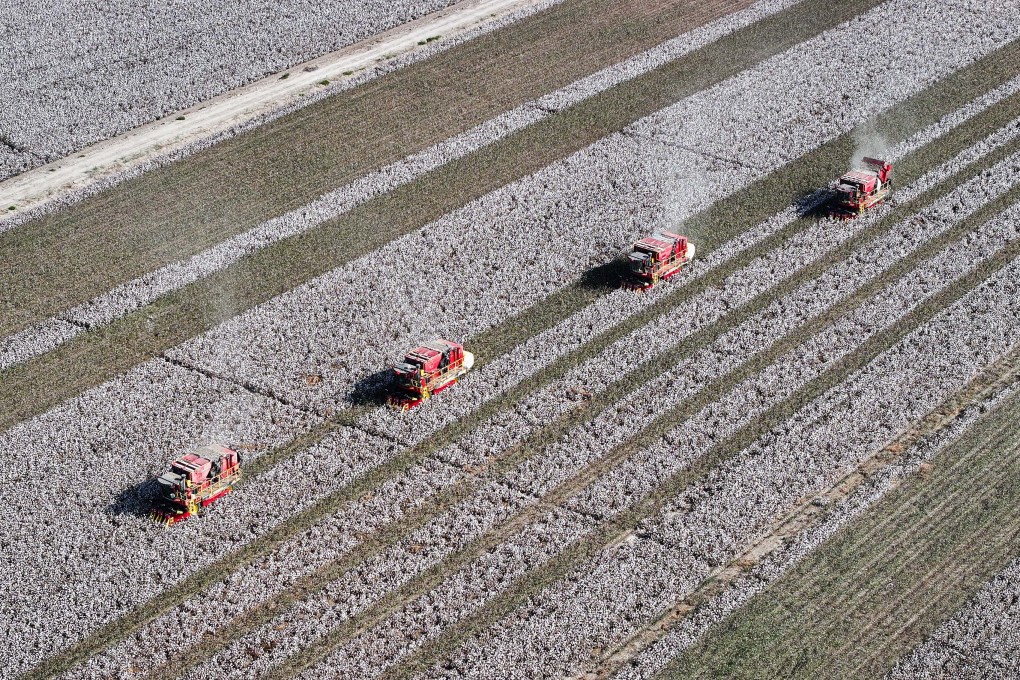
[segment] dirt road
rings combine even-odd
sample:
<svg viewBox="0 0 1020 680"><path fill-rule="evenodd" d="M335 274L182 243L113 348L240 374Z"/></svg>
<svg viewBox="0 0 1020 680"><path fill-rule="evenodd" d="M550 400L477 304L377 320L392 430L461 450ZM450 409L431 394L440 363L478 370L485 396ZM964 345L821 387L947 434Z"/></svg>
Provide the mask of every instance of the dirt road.
<svg viewBox="0 0 1020 680"><path fill-rule="evenodd" d="M493 19L530 5L537 5L542 0L466 0L451 7L379 34L368 40L292 67L284 79L281 74L273 74L260 80L88 147L73 155L29 171L0 183L0 207L15 206L19 212L129 169L157 155L167 153L294 103L324 88L323 81L333 82L353 77L351 73L416 49L424 41L439 36L447 40Z"/></svg>

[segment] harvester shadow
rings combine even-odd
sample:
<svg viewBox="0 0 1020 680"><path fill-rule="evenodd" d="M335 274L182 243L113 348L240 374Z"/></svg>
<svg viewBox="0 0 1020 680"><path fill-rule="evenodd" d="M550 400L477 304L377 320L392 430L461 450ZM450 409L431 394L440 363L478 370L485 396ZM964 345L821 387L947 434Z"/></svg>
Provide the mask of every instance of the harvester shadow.
<svg viewBox="0 0 1020 680"><path fill-rule="evenodd" d="M817 189L795 200L793 206L797 212L799 217L804 218L817 219L829 216L829 204L834 196L835 192L827 188L822 189Z"/></svg>
<svg viewBox="0 0 1020 680"><path fill-rule="evenodd" d="M392 373L392 368L387 368L375 372L355 382L348 396L350 402L357 406L365 406L374 407L386 404Z"/></svg>
<svg viewBox="0 0 1020 680"><path fill-rule="evenodd" d="M620 255L605 263L587 270L581 277L578 285L583 288L591 290L611 290L619 287L626 270L626 255Z"/></svg>
<svg viewBox="0 0 1020 680"><path fill-rule="evenodd" d="M148 517L154 509L159 496L158 481L153 477L122 490L106 508L107 512L115 516L126 515L140 517Z"/></svg>

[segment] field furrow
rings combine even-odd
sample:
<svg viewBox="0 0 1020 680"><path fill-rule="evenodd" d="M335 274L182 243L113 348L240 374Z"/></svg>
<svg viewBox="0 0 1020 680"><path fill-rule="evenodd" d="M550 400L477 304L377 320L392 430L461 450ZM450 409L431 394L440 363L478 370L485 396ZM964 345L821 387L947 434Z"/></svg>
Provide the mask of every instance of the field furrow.
<svg viewBox="0 0 1020 680"><path fill-rule="evenodd" d="M1016 393L1020 374L1020 352L1014 350L984 370L925 417L902 432L894 441L878 451L824 492L805 497L792 512L774 523L771 533L714 574L684 600L615 647L608 650L592 675L598 678L614 677L625 680L651 677L684 651L694 646L714 626L801 562L822 544L913 475L927 475L933 457L968 430L982 414Z"/></svg>
<svg viewBox="0 0 1020 680"><path fill-rule="evenodd" d="M142 644L164 612L182 623L201 612L187 604L202 592L230 605L204 628L213 632L236 616L251 617L219 662L253 655L245 645L278 615L304 633L231 668L294 675L401 612L415 583L431 588L470 565L484 545L504 551L484 568L494 579L510 556L541 542L522 568L467 597L473 604L446 621L442 644L454 646L475 613L519 595L518 580L532 571L562 570L564 550L601 531L609 516L555 494L613 471L600 460L630 450L623 428L656 431L656 409L676 410L679 397L702 394L757 356L754 335L773 343L832 306L822 295L857 296L823 274L848 241L864 230L868 243L884 244L882 232L910 213L895 206L856 223L827 225L827 244L791 211L752 229L738 251L725 244L754 221L720 233L692 233L716 258L691 270L698 283L645 298L606 318L597 311L624 297L577 277L612 256L652 222L691 223L751 194L761 180L804 163L833 164L839 149L866 150L866 120L897 115L897 106L935 93L938 79L1015 39L1011 22L967 3L975 21L961 26L959 40L939 42L935 69L919 52L928 36L946 33L938 12L911 12L914 34L896 47L880 36L855 53L861 21L894 22L904 3L893 1L776 59L796 57L808 66L761 87L761 96L738 96L779 62L767 61L698 94L671 92L666 108L618 133L549 165L424 226L397 219L417 229L365 257L319 270L337 249L304 260L331 228L377 215L374 200L295 239L277 244L55 349L52 358L80 356L100 383L105 371L132 370L4 433L4 447L46 461L46 431L88 423L89 433L59 440L57 468L19 479L21 499L46 498L52 535L84 535L56 570L52 550L23 533L10 534L17 553L9 578L44 575L7 604L13 664L42 673L66 670L111 643ZM248 449L253 476L230 501L232 513L212 513L200 526L228 540L215 542L195 526L175 535L194 540L194 552L139 569L146 559L173 551L166 535L155 536L137 518L148 488L134 485L198 438L217 439ZM434 334L474 337L499 349L438 409L435 401L413 417L396 418L363 402L379 382L375 372L415 340ZM654 363L675 348L692 349L693 363L718 370L661 403L626 400L638 375L664 385L672 365ZM941 246L955 228L966 234L1006 199L983 189L960 205L958 218L914 225L916 241L888 242L908 254L928 240ZM956 189L974 159L987 168L1015 151L1013 126L965 158L920 181L917 204ZM596 105L587 102L525 129L404 185L404 198L514 141L522 144ZM877 48L889 62L868 92L809 66L847 54L862 61ZM104 466L114 452L135 452L133 464L95 481L88 493L106 509L102 516L67 497L68 480ZM7 394L30 398L6 415L10 425L61 393L22 381ZM715 121L723 104L736 117L770 120L752 136L746 126L682 127L693 116ZM84 676L131 670L125 648L111 647L110 655L80 669ZM552 313L511 343L492 337L499 329L548 308ZM953 109L951 99L889 135L895 143ZM257 584L261 567L286 575L277 586L237 598L230 587ZM747 254L770 239L788 255L787 269ZM253 274L269 286L254 295L215 284ZM1005 115L1015 96L1004 91L1004 98L970 114L984 122ZM123 562L94 574L94 557L115 540ZM109 342L144 318L159 337ZM578 457L555 441L575 427L588 437ZM18 380L49 363L49 355L20 363L4 373ZM156 651L139 670L188 670ZM964 294L975 282L961 268L940 283ZM841 91L854 103L819 112L817 97ZM496 244L507 231L519 240L512 250L468 250L466 244ZM372 659L386 659L400 626L374 642ZM186 324L172 323L187 295L202 305ZM239 414L220 428L220 395L231 395ZM213 331L150 362L146 357L211 326ZM441 214L464 198L452 191L423 212ZM90 345L99 336L116 359L94 363ZM670 190L706 172L710 178L688 196ZM623 349L644 366L638 374L608 355ZM58 600L60 609L41 623L23 617ZM219 321L262 301L269 290L285 294L217 327ZM801 30L810 35L845 8L818 15ZM647 500L629 478L622 508ZM769 102L792 89L802 93L778 113ZM381 295L394 302L390 312L363 314ZM453 421L464 414L487 426L461 441L471 426ZM165 405L156 418L138 418L139 404ZM927 298L888 300L904 314ZM409 669L444 652L441 644L421 659L415 649ZM981 96L999 84L971 79L970 86ZM421 301L407 290L429 290L423 311L407 312ZM308 262L281 279L274 274L291 267L285 256ZM634 80L660 79L683 59ZM717 142L721 134L741 156L736 163ZM165 438L178 422L217 426L181 428L176 439ZM124 580L120 567L148 573L144 579ZM304 648L320 629L342 631ZM742 435L744 422L732 410L732 436ZM634 83L601 94L623 99ZM762 408L794 399L796 386ZM335 614L316 623L324 600ZM208 385L208 397L195 397L193 383ZM894 257L874 264L874 275L896 262ZM655 344L660 335L677 332L674 343ZM620 339L591 345L592 333ZM974 266L994 258L975 249ZM782 140L769 156L764 137ZM553 412L558 420L547 428L540 418ZM215 582L239 568L234 583ZM69 328L52 327L56 344ZM637 109L664 95L652 91ZM87 597L103 592L103 609ZM315 585L307 600L298 588Z"/></svg>
<svg viewBox="0 0 1020 680"><path fill-rule="evenodd" d="M521 476L518 474L512 474L507 477L510 480L516 479ZM220 672L225 667L231 666L230 662L223 665L225 666L220 668ZM966 195L967 191L961 192ZM953 204L948 202L948 206ZM508 481L508 483L513 483L512 481ZM466 508L465 510L461 512L466 512ZM962 211L966 213L966 210ZM591 438L597 438L596 436Z"/></svg>
<svg viewBox="0 0 1020 680"><path fill-rule="evenodd" d="M1020 595L1020 562L1014 561L978 591L966 605L938 628L931 637L900 661L887 677L891 680L919 677L963 679L997 677L1020 673L1020 641L1017 636Z"/></svg>
<svg viewBox="0 0 1020 680"><path fill-rule="evenodd" d="M1017 400L1014 396L983 416L972 429L934 458L925 475L914 476L870 510L859 517L786 576L751 601L709 637L667 669L670 676L693 667L702 675L710 675L723 664L731 674L768 673L771 667L794 668L797 676L807 677L822 664L835 677L875 677L890 667L900 653L931 631L1015 553L1016 436ZM808 593L826 599L825 609L812 605L797 606L791 597L803 598ZM776 644L794 624L801 633L795 644ZM739 648L746 655L738 663L730 655ZM768 627L760 624L765 616L776 617ZM992 668L992 678L1002 671Z"/></svg>

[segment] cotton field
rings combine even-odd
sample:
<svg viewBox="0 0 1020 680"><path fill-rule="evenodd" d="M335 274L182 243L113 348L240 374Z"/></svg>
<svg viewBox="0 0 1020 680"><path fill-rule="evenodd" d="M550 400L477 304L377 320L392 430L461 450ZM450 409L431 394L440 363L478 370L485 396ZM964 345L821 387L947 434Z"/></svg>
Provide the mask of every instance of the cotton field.
<svg viewBox="0 0 1020 680"><path fill-rule="evenodd" d="M871 7L791 0L619 4L566 0L521 4L492 24L387 64L412 78L438 52L460 66L445 77L486 74L500 113L440 135L386 134L365 148L388 160L327 158L369 169L310 198L302 194L325 162L320 140L343 131L318 108L286 105L273 125L308 127L308 166L283 179L266 166L259 187L290 186L300 200L143 271L114 270L103 293L77 296L30 281L11 301L24 315L0 341L0 449L4 454L0 634L8 643L2 677L123 678L540 678L789 677L978 678L1016 675L1018 443L1015 430L1020 359L1020 18L1008 2L887 0ZM471 2L430 2L187 6L25 4L7 15L5 106L0 113L0 180L330 51L381 40L386 31ZM66 232L68 249L97 215L108 217L110 246L125 256L175 234L147 232L126 207L160 200L128 176L53 196L47 209L0 225L0 255ZM239 452L242 476L206 505L171 501L170 462L209 443ZM439 337L475 355L454 381L402 388L422 403L394 409L401 356ZM697 252L676 274L641 291L624 284L632 243L659 229L686 235ZM236 172L235 159L187 152L139 166L132 178L166 167L165 182ZM587 70L524 98L513 79L549 77L541 60L518 60L552 45ZM245 207L214 181L191 198L217 219ZM385 90L362 90L369 74L316 97L366 97L382 121L388 113ZM850 180L880 199L846 220L832 208ZM868 156L892 163L891 183L858 172ZM630 41L599 38L608 12ZM170 502L181 522L154 522ZM509 26L533 43L503 41ZM190 475L188 458L171 473Z"/></svg>

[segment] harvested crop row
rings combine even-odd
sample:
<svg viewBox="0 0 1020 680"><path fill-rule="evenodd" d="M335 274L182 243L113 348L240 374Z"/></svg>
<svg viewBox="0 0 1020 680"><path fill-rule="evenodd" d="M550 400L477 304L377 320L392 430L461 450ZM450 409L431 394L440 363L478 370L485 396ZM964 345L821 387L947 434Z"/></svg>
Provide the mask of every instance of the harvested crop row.
<svg viewBox="0 0 1020 680"><path fill-rule="evenodd" d="M165 647L155 641L182 634L198 625L208 628L265 599L273 591L253 586L265 584L261 572L268 567L279 575L274 584L282 589L325 561L337 559L336 550L319 550L317 541L331 542L326 537L345 534L367 534L397 520L426 499L468 476L463 472L435 475L432 467L438 463L426 459L427 464L415 466L386 482L368 498L353 504L335 517L327 518L291 541L290 545L281 550L282 556L269 556L232 575L227 584L219 584L145 627L142 631L101 657L91 660L80 672L92 676L103 676L130 660L135 667L148 667L148 662L165 664L168 660ZM677 294L676 286L671 289L659 288L647 296L619 293L610 295L618 305L603 304L607 298L553 329L533 338L514 350L509 359L526 356L545 365L551 358L571 350L589 338L593 331L603 331L626 314L668 294ZM438 429L452 417L468 413L495 390L502 389L519 371L523 377L533 370L532 362L509 361L502 358L495 361L514 372L492 371L490 379L484 377L487 369L450 395L444 410L430 410L431 418L416 422L411 434L398 424L390 427L390 436L402 431L406 440L419 441ZM714 251L712 255L696 263L690 273L703 276L736 254L757 243L794 219L797 213L792 210L745 233L741 238ZM336 455L334 445L329 436L309 452L310 457ZM769 269L774 276L789 274L788 268L775 253L771 259L779 266ZM372 420L383 429L392 418L391 412L380 410ZM562 385L557 385L549 394L560 393Z"/></svg>
<svg viewBox="0 0 1020 680"><path fill-rule="evenodd" d="M951 619L938 628L935 634L897 664L887 677L891 680L924 677L932 680L943 678L957 680L1014 676L1020 673L1020 561L1014 561L991 580Z"/></svg>
<svg viewBox="0 0 1020 680"><path fill-rule="evenodd" d="M219 672L223 672L225 668L230 668L236 663L241 663L241 661L235 658L228 658L213 671L211 667L202 669L202 673L210 672L214 673ZM273 627L267 625L265 630L271 631ZM237 645L238 649L243 649L245 645ZM517 475L509 475L509 479L513 479ZM307 634L303 633L300 637L307 638ZM467 512L467 508L462 512ZM274 652L272 656L276 656Z"/></svg>
<svg viewBox="0 0 1020 680"><path fill-rule="evenodd" d="M507 475L507 483L513 484L518 483L518 481L522 476L519 472L515 472ZM575 440L579 438L586 441L590 439L595 440L599 440L599 436L597 434L590 437L580 436L582 435L570 436L571 440ZM586 514L595 514L597 517L600 509L596 508L591 508L585 507L579 509ZM541 488L536 488L528 487L525 489L521 489L533 493L537 493L548 488L548 484ZM691 370L697 374L701 368L699 361L695 366L691 367ZM626 426L621 426L621 429L628 429L631 424L635 427L639 427L640 423L635 424L627 422ZM546 466L536 466L547 469L554 466L544 465ZM697 356L692 358L693 361L697 360ZM653 395L655 390L650 390ZM524 474L525 478L528 475ZM601 439L600 441L600 447L601 445Z"/></svg>
<svg viewBox="0 0 1020 680"><path fill-rule="evenodd" d="M597 672L599 678L612 676L620 680L644 680L660 672L670 661L702 640L711 629L781 577L844 527L868 510L906 478L918 474L922 466L968 430L982 415L1018 392L1014 369L1017 362L1015 351L976 379L978 394L957 393L952 399L963 398L968 402L946 423L936 421L935 430L922 435L901 455L884 467L872 471L847 495L839 489L842 481L828 491L837 493L837 500L833 505L830 493L816 496L810 502L825 508L819 520L787 538L749 570L741 573L721 592L714 592L707 601L700 600L695 610L683 616L669 627L653 634L623 658L604 660ZM1011 380L999 383L999 374L1014 374ZM944 405L932 413L938 413Z"/></svg>
<svg viewBox="0 0 1020 680"><path fill-rule="evenodd" d="M186 260L179 261L144 275L58 315L79 324L76 333L105 324L147 304L173 290L177 290L273 243L303 232L340 215L368 200L407 183L444 164L468 154L552 114L691 52L721 37L783 9L796 0L763 0L749 8L715 21L550 94L512 109L472 129L366 175L352 183L326 194L310 203L264 223ZM0 370L17 362L53 349L58 343L43 328L35 331L30 327L3 342L15 345L17 349L0 350Z"/></svg>
<svg viewBox="0 0 1020 680"><path fill-rule="evenodd" d="M570 574L568 578L530 598L526 606L492 628L444 663L449 671L433 667L429 674L453 677L498 674L519 677L577 672L589 659L588 651L609 645L690 589L771 523L776 510L794 501L803 492L832 479L904 425L927 411L940 397L1008 349L1020 325L1020 307L1015 299L1020 262L1015 262L988 282L901 342L847 382L830 391L789 422L780 426L674 499L633 538ZM706 432L688 427L677 434L685 440L676 444L682 449L699 446ZM681 451L648 472L670 473L688 457ZM816 357L840 344L815 347ZM615 507L608 498L603 505Z"/></svg>
<svg viewBox="0 0 1020 680"><path fill-rule="evenodd" d="M206 626L212 625L212 621L226 617L232 612L236 614L247 601L248 606L263 599L267 593L241 587L243 595L231 598L230 602L220 605L218 597L197 596L195 601L155 621L146 628L147 633L139 640L145 640L152 636L160 636L176 629L188 630L200 621ZM326 523L335 530L335 524L349 525L352 521L356 523L359 513L387 519L393 518L393 514L385 509L387 505L398 506L398 500L384 491L379 496L385 502L381 506L373 501L368 504L376 509L366 508L364 503L359 503ZM118 663L114 660L133 658L136 664L151 654L145 649L159 649L158 645L129 641L124 647L111 650L112 660L98 660L99 668L109 669L108 663ZM446 484L441 484L423 494L423 487L414 481L420 474L418 469L413 469L408 473L393 481L407 480L400 484L410 484L409 495L399 502L401 513L419 503L425 497L439 491ZM294 570L292 574L295 579L311 567L330 557L331 553L307 553L297 551L287 556ZM782 278L790 274L788 260L774 254L771 259L774 266L761 270L773 272L770 276ZM758 241L764 234L768 233L777 226L770 221L753 231L737 247L747 246L746 240ZM809 250L830 247L830 242L812 236L801 239ZM251 566L245 570L245 575L233 581L235 585L249 579L257 578L257 569ZM716 252L719 257L729 257L729 248L725 247ZM464 475L458 475L443 478L444 483L452 483ZM281 578L278 585L283 587L294 580ZM815 230L836 229L830 225L822 225ZM615 347L606 356L613 356L620 353ZM645 333L643 338L648 341L655 333ZM745 282L749 280L746 274L736 280ZM787 221L785 214L779 216L782 223ZM858 230L866 221L856 223ZM762 269L760 265L750 267L754 270ZM298 542L308 546L302 537ZM163 659L163 654L156 654L157 659ZM730 302L731 307L737 303L735 299ZM88 668L95 669L96 665L91 663ZM717 290L713 293L717 296L721 293ZM840 225L844 230L849 225ZM702 261L702 266L709 264ZM449 459L449 454L442 457ZM370 530L366 528L357 532ZM317 531L324 530L320 526Z"/></svg>
<svg viewBox="0 0 1020 680"><path fill-rule="evenodd" d="M736 674L763 677L794 667L792 659L804 659L792 677L814 677L820 671L840 677L878 677L967 601L968 596L1014 557L1019 529L1014 510L1020 498L1020 462L1015 424L1020 411L1015 396L974 424L972 428L936 456L921 475L904 480L902 486L823 545L761 596L753 599L713 635L668 668L668 677L709 677L721 666ZM824 607L799 607L806 592L826 603ZM734 640L739 640L740 656L734 655Z"/></svg>
<svg viewBox="0 0 1020 680"><path fill-rule="evenodd" d="M919 50L898 49L887 57L889 66L864 86L835 69L815 73L811 63L837 61L842 53L860 49L882 54L893 37L879 32L862 36L858 24L903 26L904 40L919 42L946 30L942 11L919 12L912 4L895 0L633 126L642 136L614 135L527 178L499 190L385 248L258 307L172 352L176 360L268 391L319 411L336 405L350 385L381 367L379 358L396 356L412 342L438 335L465 337L491 324L492 315L505 316L579 276L586 268L610 258L632 237L664 214L676 223L750 181L757 171L705 158L688 150L645 141L660 125L672 130L680 121L702 121L697 128L686 129L686 143L718 153L725 148L757 148L757 168L774 169L994 47L1020 31L991 12L960 29L958 39L936 41L944 51L935 65ZM819 100L842 102L810 129L792 135L779 126L800 126L800 118L810 117ZM762 134L763 102L784 92L783 112L768 113L776 137ZM378 299L387 299L390 313L362 314ZM301 377L307 374L321 377L311 388ZM684 197L671 195L675 186L690 188ZM512 249L501 235L514 233ZM451 261L459 267L436 273ZM750 88L759 96L741 96ZM347 350L338 362L338 347ZM718 115L725 101L727 116Z"/></svg>

